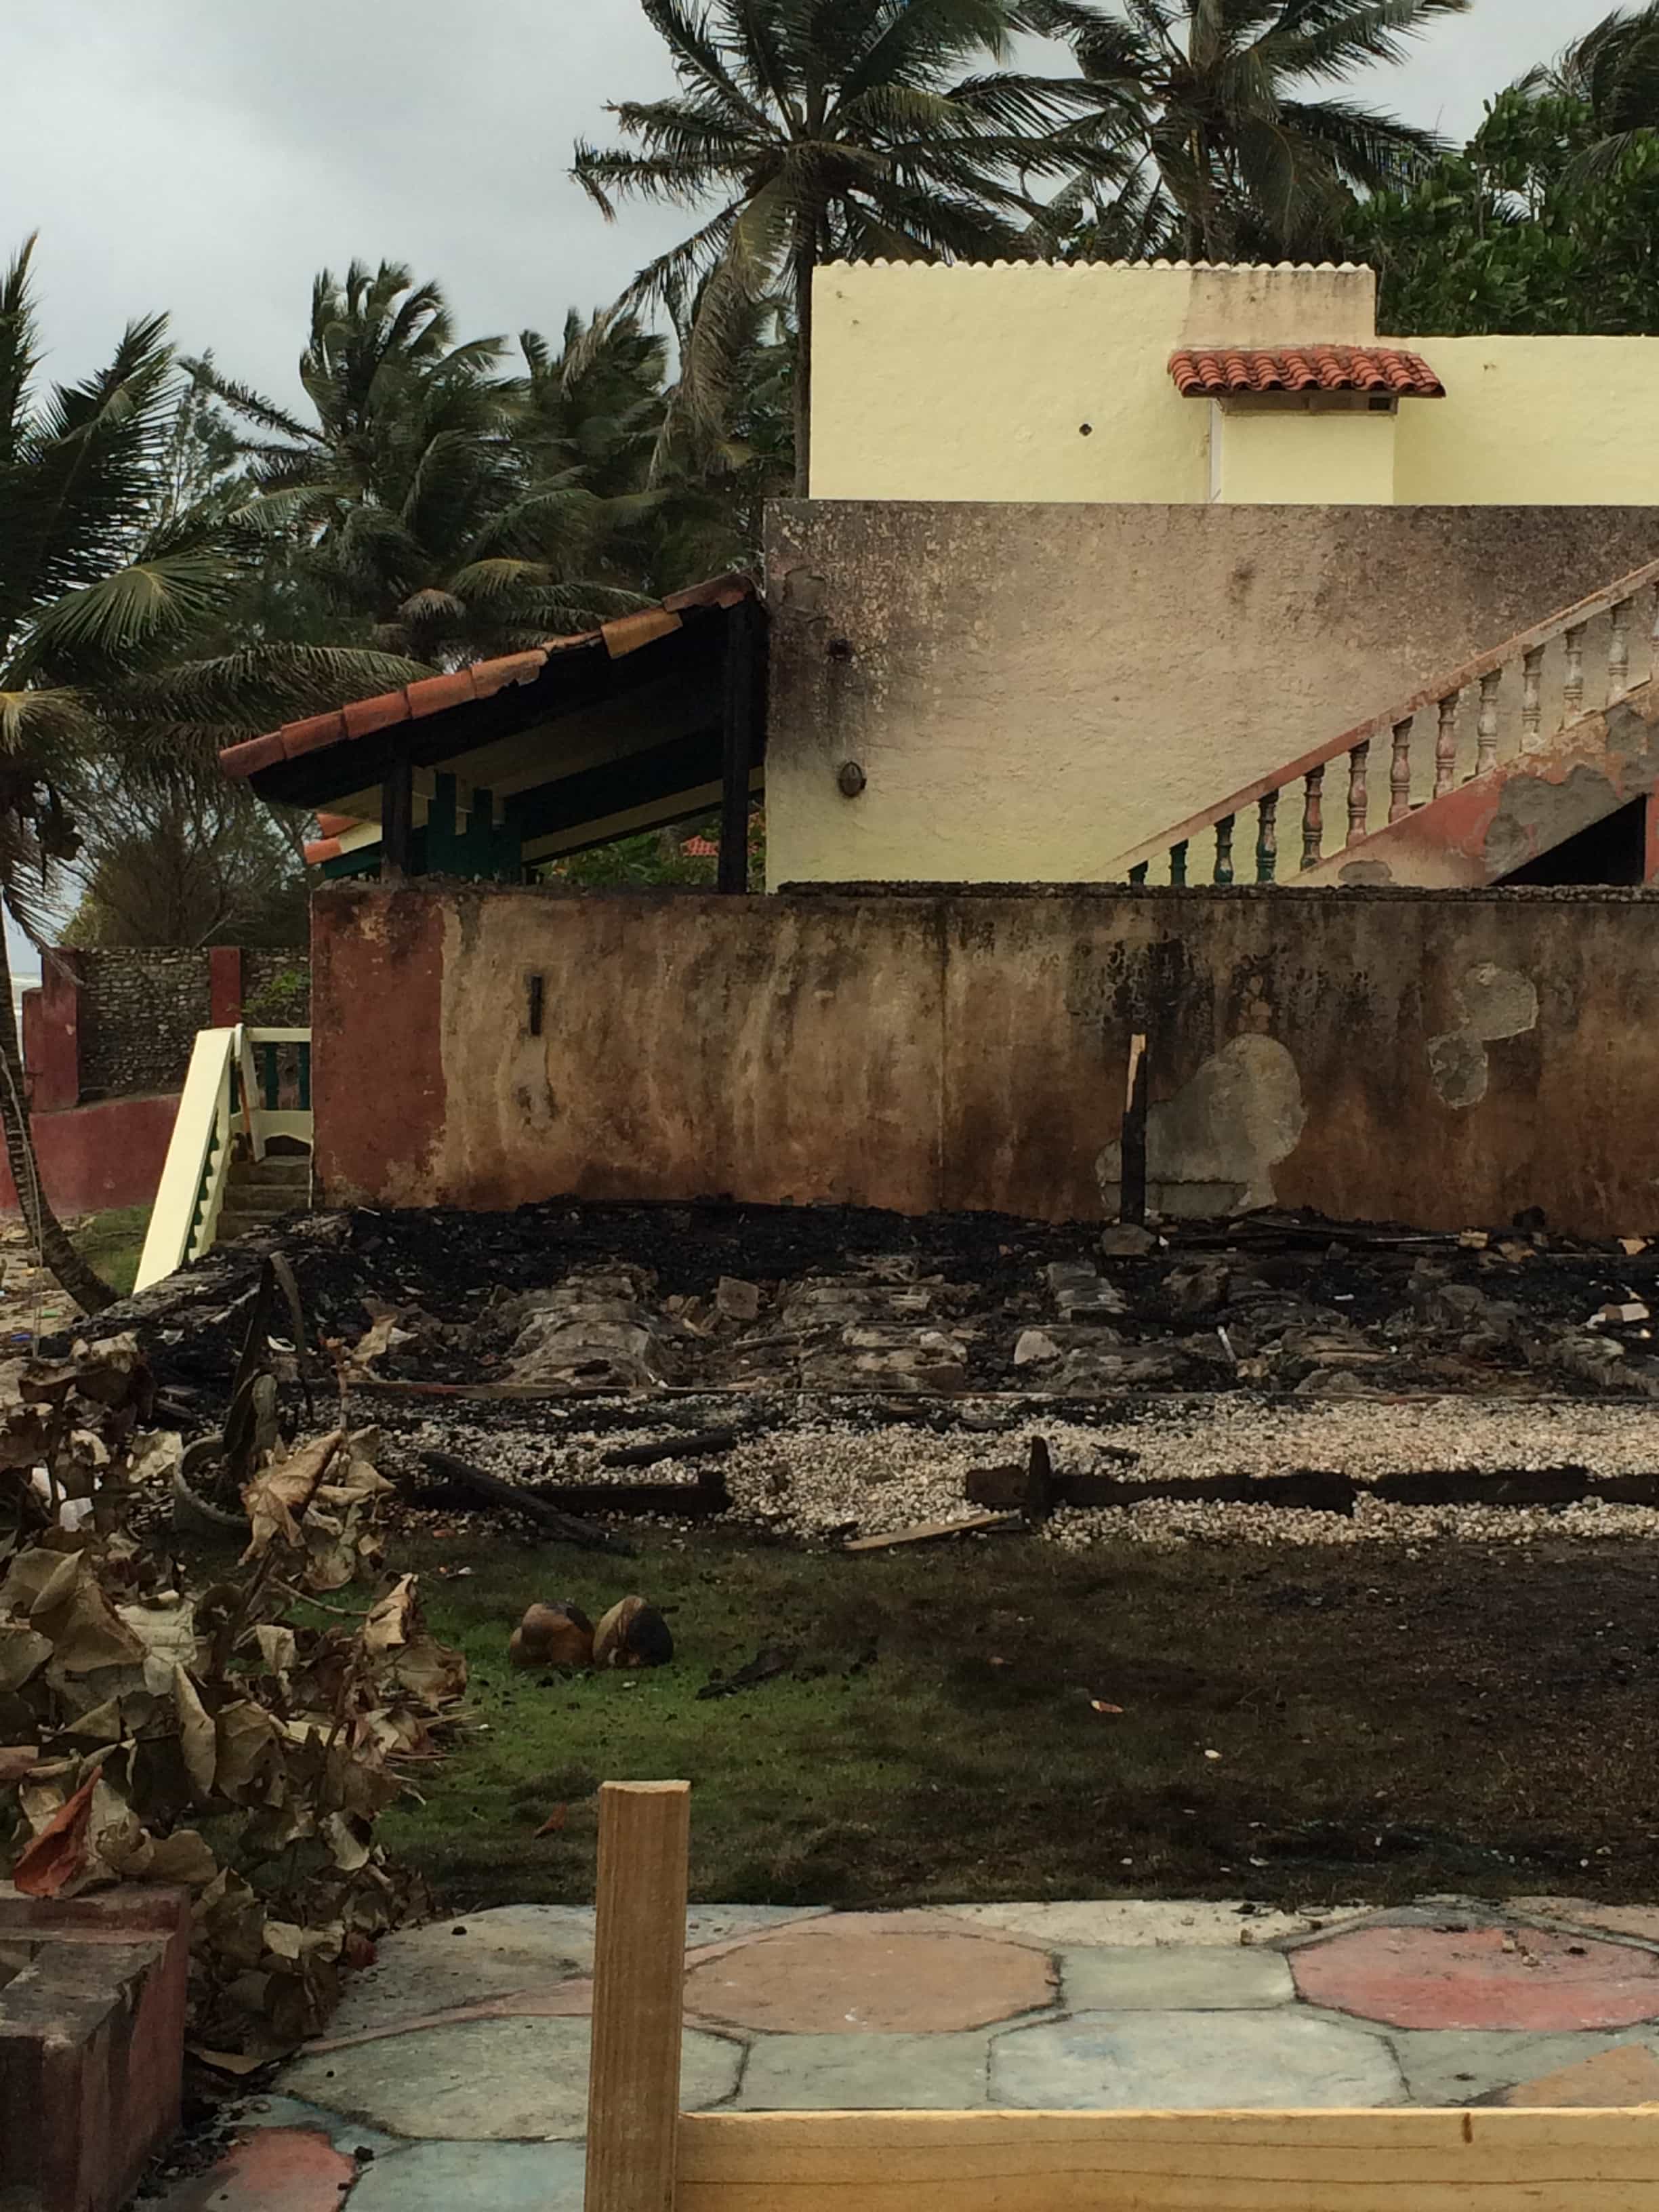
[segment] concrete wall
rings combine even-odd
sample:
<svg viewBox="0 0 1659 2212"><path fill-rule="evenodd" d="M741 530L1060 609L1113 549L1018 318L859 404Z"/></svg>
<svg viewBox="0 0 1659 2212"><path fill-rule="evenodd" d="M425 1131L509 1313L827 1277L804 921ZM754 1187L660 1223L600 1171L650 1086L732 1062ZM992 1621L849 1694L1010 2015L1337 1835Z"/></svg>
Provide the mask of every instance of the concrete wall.
<svg viewBox="0 0 1659 2212"><path fill-rule="evenodd" d="M1116 856L1659 554L1659 512L1646 509L1536 510L811 502L772 508L768 547L774 669L768 763L768 860L771 880L1090 880ZM847 760L862 766L867 786L849 800L836 780Z"/></svg>
<svg viewBox="0 0 1659 2212"><path fill-rule="evenodd" d="M1386 506L1393 503L1399 416L1352 409L1313 409L1291 404L1265 408L1210 409L1214 495L1220 501L1255 505L1279 501Z"/></svg>
<svg viewBox="0 0 1659 2212"><path fill-rule="evenodd" d="M55 1210L65 1216L151 1204L158 1188L179 1105L177 1095L165 1094L112 1099L62 1110L33 1113L31 1120L43 1188ZM0 1158L0 1214L13 1216L21 1211L9 1165Z"/></svg>
<svg viewBox="0 0 1659 2212"><path fill-rule="evenodd" d="M501 1207L549 1196L860 1202L916 1212L956 1206L1084 1219L1112 1211L1129 1040L1150 1037L1149 1174L1166 1211L1212 1211L1273 1203L1443 1229L1500 1223L1535 1205L1558 1230L1598 1236L1659 1230L1652 1132L1659 1123L1659 897L1622 892L1146 891L829 895L753 900L690 894L592 895L434 884L326 889L313 902L317 1167L330 1202ZM531 1033L528 982L543 978L544 1035Z"/></svg>
<svg viewBox="0 0 1659 2212"><path fill-rule="evenodd" d="M1436 337L1411 342L1426 354L1448 388L1446 399L1401 406L1395 496L1398 503L1647 504L1659 498L1659 438L1655 435L1655 409L1659 401L1659 339L1649 337Z"/></svg>
<svg viewBox="0 0 1659 2212"><path fill-rule="evenodd" d="M1370 270L1029 264L967 266L872 264L823 268L815 288L812 494L824 499L1205 502L1213 495L1209 406L1177 392L1167 372L1170 354L1182 345L1375 342L1375 277ZM1400 409L1392 489L1369 467L1351 483L1348 449L1319 417L1299 418L1300 440L1253 441L1257 460L1274 463L1247 495L1276 501L1607 505L1659 503L1659 441L1651 434L1659 338L1444 337L1407 336L1387 340L1425 353L1448 390L1445 400L1405 400Z"/></svg>

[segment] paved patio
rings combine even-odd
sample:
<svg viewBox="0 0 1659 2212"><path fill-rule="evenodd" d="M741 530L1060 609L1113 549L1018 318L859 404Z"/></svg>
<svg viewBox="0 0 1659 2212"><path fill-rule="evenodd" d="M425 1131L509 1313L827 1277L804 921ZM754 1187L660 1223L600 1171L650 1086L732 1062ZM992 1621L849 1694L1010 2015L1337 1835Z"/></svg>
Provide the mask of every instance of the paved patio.
<svg viewBox="0 0 1659 2212"><path fill-rule="evenodd" d="M1299 1918L1227 1903L1115 1902L969 1906L867 1915L744 1907L696 1907L689 1914L683 2100L687 2109L1372 2107L1407 2105L1609 2106L1659 2101L1659 1911L1550 1899L1519 1899L1504 1911L1443 1898L1407 1910ZM387 1940L376 1966L355 1979L330 2031L235 2116L225 2158L159 2200L167 2212L426 2212L474 2203L494 2212L580 2212L594 1916L579 1908L514 1906L435 1923Z"/></svg>

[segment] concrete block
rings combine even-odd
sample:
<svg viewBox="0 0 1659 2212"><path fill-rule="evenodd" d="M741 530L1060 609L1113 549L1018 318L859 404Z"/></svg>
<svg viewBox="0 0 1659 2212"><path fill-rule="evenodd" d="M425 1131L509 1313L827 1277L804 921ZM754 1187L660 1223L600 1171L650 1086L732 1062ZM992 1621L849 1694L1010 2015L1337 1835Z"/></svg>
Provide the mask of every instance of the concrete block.
<svg viewBox="0 0 1659 2212"><path fill-rule="evenodd" d="M35 2203L56 2212L118 2212L150 2160L179 2126L189 1954L190 1904L184 1891L132 1887L74 1900L31 1899L0 1884L0 2203Z"/></svg>

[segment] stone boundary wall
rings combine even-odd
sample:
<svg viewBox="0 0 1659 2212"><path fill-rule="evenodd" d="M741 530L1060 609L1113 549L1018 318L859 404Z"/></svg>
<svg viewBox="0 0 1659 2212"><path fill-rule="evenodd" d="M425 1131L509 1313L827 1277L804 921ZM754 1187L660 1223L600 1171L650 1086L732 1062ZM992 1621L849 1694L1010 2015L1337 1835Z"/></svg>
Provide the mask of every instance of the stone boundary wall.
<svg viewBox="0 0 1659 2212"><path fill-rule="evenodd" d="M78 985L79 1095L82 1101L174 1091L181 1086L197 1033L228 1014L222 969L227 961L240 960L240 1002L275 1025L303 1025L307 1016L307 955L301 949L154 948L98 948L72 955ZM258 1004L267 998L274 1002L268 1018Z"/></svg>
<svg viewBox="0 0 1659 2212"><path fill-rule="evenodd" d="M757 899L689 893L590 894L447 884L329 887L313 901L317 1170L329 1202L498 1208L550 1196L865 1204L903 1211L997 1210L1058 1221L1113 1214L1131 1041L1147 1038L1149 1197L1172 1216L1305 1206L1337 1218L1401 1221L1433 1231L1504 1224L1533 1208L1556 1231L1595 1237L1659 1232L1659 894L1607 890L1157 889L850 886Z"/></svg>
<svg viewBox="0 0 1659 2212"><path fill-rule="evenodd" d="M82 1098L97 1098L177 1090L181 1086L197 1032L211 1023L211 977L209 954L198 949L90 949L79 954L81 1084Z"/></svg>

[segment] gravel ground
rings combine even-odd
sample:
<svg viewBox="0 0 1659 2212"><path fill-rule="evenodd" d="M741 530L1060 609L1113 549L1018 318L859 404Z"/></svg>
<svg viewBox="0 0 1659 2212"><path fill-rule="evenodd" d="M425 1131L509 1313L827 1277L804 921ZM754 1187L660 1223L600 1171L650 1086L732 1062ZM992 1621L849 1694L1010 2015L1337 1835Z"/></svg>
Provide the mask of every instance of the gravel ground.
<svg viewBox="0 0 1659 2212"><path fill-rule="evenodd" d="M1341 1471L1362 1486L1352 1516L1261 1504L1145 1498L1119 1508L1060 1509L1044 1531L1047 1540L1075 1549L1107 1539L1158 1544L1224 1540L1290 1544L1421 1543L1445 1537L1528 1543L1539 1537L1649 1538L1659 1534L1659 1508L1594 1499L1554 1506L1408 1505L1364 1495L1364 1486L1386 1475L1430 1471L1502 1474L1578 1466L1597 1477L1659 1475L1659 1407L1563 1401L1338 1401L1291 1408L1228 1397L1151 1402L1090 1421L1027 1413L1002 1401L963 1400L919 1421L882 1420L844 1401L744 1402L740 1418L765 1424L722 1457L732 1504L726 1521L805 1541L854 1529L867 1535L965 1515L964 1483L971 1471L1018 1459L1042 1436L1059 1471L1152 1481L1246 1476L1263 1481L1307 1469ZM735 1419L730 1399L680 1402L672 1428L660 1419L585 1430L573 1412L556 1436L546 1419L417 1420L401 1431L392 1450L442 1448L513 1480L638 1481L642 1471L604 1468L604 1452ZM678 1470L689 1481L706 1462L687 1461ZM675 1479L667 1463L647 1471L651 1480Z"/></svg>

